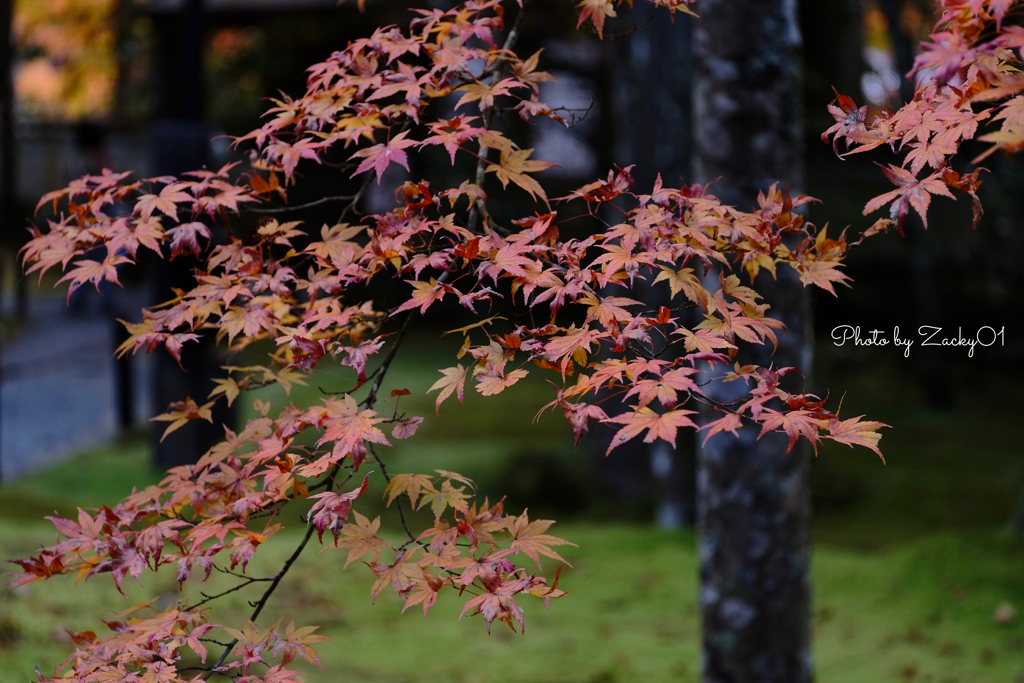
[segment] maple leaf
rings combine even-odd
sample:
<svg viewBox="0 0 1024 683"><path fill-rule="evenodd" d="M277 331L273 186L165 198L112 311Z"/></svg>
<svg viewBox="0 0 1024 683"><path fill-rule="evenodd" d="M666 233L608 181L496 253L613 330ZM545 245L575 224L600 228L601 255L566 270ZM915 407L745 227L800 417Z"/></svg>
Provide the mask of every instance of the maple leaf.
<svg viewBox="0 0 1024 683"><path fill-rule="evenodd" d="M512 554L524 553L540 567L539 555L543 555L566 565L571 566L568 562L557 553L551 547L568 545L576 548L575 544L560 538L548 535L544 533L555 522L551 520L538 520L530 521L526 509L519 517L510 516L506 517L506 528L512 540L511 548Z"/></svg>
<svg viewBox="0 0 1024 683"><path fill-rule="evenodd" d="M404 149L417 144L416 140L407 140L408 131L403 131L385 143L378 144L356 152L350 159L362 158L363 160L351 177L354 177L372 169L376 172L378 185L380 184L383 173L391 163L397 163L409 172L408 156Z"/></svg>
<svg viewBox="0 0 1024 683"><path fill-rule="evenodd" d="M281 652L281 665L287 665L297 657L300 657L306 661L323 669L325 668L320 660L318 653L311 645L317 643L327 642L332 639L313 633L320 627L316 626L310 626L295 628L294 621L291 621L283 635L278 634L278 639L273 648L274 653Z"/></svg>
<svg viewBox="0 0 1024 683"><path fill-rule="evenodd" d="M330 529L334 535L336 542L347 520L353 502L368 489L368 475L366 475L360 487L346 493L337 493L330 491L310 496L310 500L318 500L308 512L308 518L316 529L321 543L324 531Z"/></svg>
<svg viewBox="0 0 1024 683"><path fill-rule="evenodd" d="M868 202L863 211L864 216L891 202L890 216L896 223L899 228L902 224L911 206L922 219L923 224L927 228L927 210L933 193L955 199L942 179L943 171L941 170L923 179L918 179L909 171L893 165L880 166L888 179L900 188L874 198Z"/></svg>
<svg viewBox="0 0 1024 683"><path fill-rule="evenodd" d="M425 616L431 607L436 603L438 591L449 581L435 577L428 570L423 570L421 577L414 578L412 584L401 593L406 598L402 610L402 614L411 607L418 605L422 605Z"/></svg>
<svg viewBox="0 0 1024 683"><path fill-rule="evenodd" d="M276 327L275 321L272 311L250 303L245 306L232 306L222 315L218 335L227 335L230 343L234 342L235 337L240 334L250 339L256 339L261 335L263 330L273 333Z"/></svg>
<svg viewBox="0 0 1024 683"><path fill-rule="evenodd" d="M163 186L158 195L146 194L141 196L135 206L134 211L140 214L143 221L148 221L154 211L158 211L172 219L177 219L177 204L184 202L193 202L195 197L181 190L188 187L188 183L177 182Z"/></svg>
<svg viewBox="0 0 1024 683"><path fill-rule="evenodd" d="M527 174L539 172L558 165L553 163L529 159L534 149L524 149L507 153L502 151L500 155L500 162L496 164L491 164L486 167L486 172L494 172L504 188L506 188L510 180L530 194L535 200L539 196L543 201L547 202L546 194L538 182Z"/></svg>
<svg viewBox="0 0 1024 683"><path fill-rule="evenodd" d="M260 239L271 241L276 244L291 246L290 240L292 237L305 236L307 232L296 229L303 221L293 221L284 223L280 223L275 219L272 218L264 224L259 226L256 232Z"/></svg>
<svg viewBox="0 0 1024 683"><path fill-rule="evenodd" d="M956 188L968 193L972 199L973 221L972 229L977 229L984 212L980 199L977 194L977 190L981 183L978 177L980 172L984 169L978 168L971 173L961 176L955 171L948 169L943 173L943 180L948 186ZM1020 98L1024 105L1024 97Z"/></svg>
<svg viewBox="0 0 1024 683"><path fill-rule="evenodd" d="M209 394L208 398L212 398L217 395L224 394L230 407L240 393L240 387L234 379L228 378L217 378L213 380L217 386Z"/></svg>
<svg viewBox="0 0 1024 683"><path fill-rule="evenodd" d="M436 411L438 414L441 403L455 393L460 402L464 402L464 389L467 371L460 363L457 366L440 370L443 377L435 382L428 390L428 393L439 390L441 391L436 400Z"/></svg>
<svg viewBox="0 0 1024 683"><path fill-rule="evenodd" d="M513 596L528 589L533 584L533 576L519 579L508 579L484 593L471 599L465 603L460 615L460 619L470 610L474 610L471 614L482 614L487 624L488 634L492 623L496 618L508 624L510 628L515 629L512 623L513 618L525 630L522 608L515 601Z"/></svg>
<svg viewBox="0 0 1024 683"><path fill-rule="evenodd" d="M594 342L606 337L606 334L586 326L577 329L574 324L561 336L555 337L544 346L544 357L551 362L561 362L560 367L564 373L571 357L583 353L582 365L586 363L586 354L591 352L591 347Z"/></svg>
<svg viewBox="0 0 1024 683"><path fill-rule="evenodd" d="M239 643L234 653L243 657L243 666L247 667L254 663L266 663L263 659L263 645L273 637L277 628L276 624L265 630L260 630L250 619L241 630L224 627L224 631Z"/></svg>
<svg viewBox="0 0 1024 683"><path fill-rule="evenodd" d="M21 567L24 572L6 584L14 588L39 580L48 578L63 573L66 568L63 561L63 554L55 554L45 550L37 557L33 557L23 560L10 560L10 562Z"/></svg>
<svg viewBox="0 0 1024 683"><path fill-rule="evenodd" d="M455 164L455 156L462 143L472 139L487 130L470 126L469 122L474 120L478 117L464 117L460 116L449 120L432 123L429 126L434 135L426 138L419 144L423 146L434 145L443 145L450 155L451 164ZM474 192L482 193L481 189L465 180L460 190L449 190L447 195L453 207L458 198L461 194ZM475 188L473 191L468 188Z"/></svg>
<svg viewBox="0 0 1024 683"><path fill-rule="evenodd" d="M669 267L661 266L654 282L668 281L673 299L679 292L683 292L687 299L696 303L706 304L708 294L691 268L686 268L676 271Z"/></svg>
<svg viewBox="0 0 1024 683"><path fill-rule="evenodd" d="M662 439L675 446L677 428L682 427L695 427L697 426L688 416L696 412L680 409L660 414L647 407L642 407L633 412L606 419L601 421L616 423L625 425L614 436L606 452L606 456L615 448L634 438L646 429L648 433L644 439L644 443L651 443L657 439Z"/></svg>
<svg viewBox="0 0 1024 683"><path fill-rule="evenodd" d="M830 104L827 108L829 112L835 118L835 124L821 134L822 142L828 142L830 135L834 134L833 141L834 152L838 154L837 146L840 139L845 137L848 149L852 133L866 131L865 122L868 109L866 105L858 108L852 98L841 94L833 87L838 106Z"/></svg>
<svg viewBox="0 0 1024 683"><path fill-rule="evenodd" d="M696 369L690 368L680 368L669 371L660 377L641 380L637 381L627 393L625 399L637 394L639 407L646 406L657 398L662 406L670 409L674 407L678 400L677 392L689 392L697 389L697 385L689 376L696 373Z"/></svg>
<svg viewBox="0 0 1024 683"><path fill-rule="evenodd" d="M129 259L112 252L101 262L84 259L75 262L75 268L67 273L58 280L57 284L67 281L71 281L68 291L68 300L79 287L87 282L93 283L98 292L100 283L104 281L112 282L120 286L117 274L117 266L129 262Z"/></svg>
<svg viewBox="0 0 1024 683"><path fill-rule="evenodd" d="M403 311L419 307L421 315L426 311L434 302L442 300L445 294L449 292L450 287L443 283L439 283L435 278L431 278L429 282L417 281L409 281L414 289L411 298L394 311L393 315Z"/></svg>
<svg viewBox="0 0 1024 683"><path fill-rule="evenodd" d="M873 451L885 462L884 458L877 445L881 437L876 430L889 426L883 423L872 421L860 422L862 416L841 421L837 418L830 419L828 423L829 435L824 437L850 446L859 445L869 448Z"/></svg>
<svg viewBox="0 0 1024 683"><path fill-rule="evenodd" d="M484 83L472 83L462 86L459 90L464 93L462 97L453 108L457 109L464 104L475 101L479 101L480 111L494 107L495 98L502 95L509 95L511 90L515 88L523 88L527 86L513 78L505 78L492 84Z"/></svg>
<svg viewBox="0 0 1024 683"><path fill-rule="evenodd" d="M827 291L833 295L837 296L832 284L834 282L844 284L853 279L836 269L839 264L829 261L815 260L798 261L795 266L800 274L800 282L806 286L813 284Z"/></svg>
<svg viewBox="0 0 1024 683"><path fill-rule="evenodd" d="M704 445L714 434L722 432L729 432L735 436L738 435L738 431L742 426L742 420L740 416L734 413L725 413L723 417L709 423L700 428L700 430L708 430L704 440Z"/></svg>
<svg viewBox="0 0 1024 683"><path fill-rule="evenodd" d="M171 256L172 260L184 254L194 254L199 257L202 251L198 241L198 236L204 236L208 242L212 239L209 228L201 222L182 224L165 232L167 236L172 239L171 248Z"/></svg>
<svg viewBox="0 0 1024 683"><path fill-rule="evenodd" d="M136 259L139 246L145 246L163 259L160 243L165 236L159 218L152 218L147 220L140 220L131 225L126 219L119 219L111 227L107 244L109 253L118 253L122 248L126 250L132 259Z"/></svg>
<svg viewBox="0 0 1024 683"><path fill-rule="evenodd" d="M352 511L356 521L343 525L340 535L335 538L334 543L323 549L336 548L349 549L342 569L346 568L354 561L359 560L368 554L374 562L379 561L384 548L390 547L386 541L376 536L380 526L380 516L371 521L357 511Z"/></svg>
<svg viewBox="0 0 1024 683"><path fill-rule="evenodd" d="M529 58L513 65L513 72L517 79L529 85L535 92L539 92L539 84L545 82L558 80L554 76L546 72L541 71L537 71L541 54L544 48L536 52Z"/></svg>
<svg viewBox="0 0 1024 683"><path fill-rule="evenodd" d="M172 403L168 412L151 418L151 421L160 421L171 422L161 437L161 442L171 433L179 429L193 419L203 419L209 422L213 422L211 409L214 403L210 402L200 406L191 398L187 398L186 400Z"/></svg>
<svg viewBox="0 0 1024 683"><path fill-rule="evenodd" d="M606 18L610 17L613 18L617 16L615 10L612 0L584 0L576 6L581 9L577 24L578 29L589 18L598 34L599 38L603 38L603 31Z"/></svg>
<svg viewBox="0 0 1024 683"><path fill-rule="evenodd" d="M499 394L505 389L514 384L529 374L526 370L520 369L505 373L504 367L499 367L494 364L488 363L485 371L474 376L478 383L476 388L478 392L484 396L489 396Z"/></svg>
<svg viewBox="0 0 1024 683"><path fill-rule="evenodd" d="M257 532L247 529L233 529L234 533L240 537L231 546L235 548L230 557L232 571L240 563L243 572L254 555L257 548L283 527L279 524L273 524L266 527L262 533Z"/></svg>
<svg viewBox="0 0 1024 683"><path fill-rule="evenodd" d="M378 416L377 412L371 409L361 410L352 396L346 394L342 400L324 399L325 406L313 409L317 422L327 428L317 443L318 446L335 441L334 454L339 457L348 454L362 441L386 445L390 445L381 430L374 425L386 420Z"/></svg>
<svg viewBox="0 0 1024 683"><path fill-rule="evenodd" d="M579 440L589 431L588 421L591 419L604 420L608 417L604 410L595 405L590 405L582 402L572 403L564 401L560 404L563 410L563 413L572 426L574 434L574 448L578 447Z"/></svg>
<svg viewBox="0 0 1024 683"><path fill-rule="evenodd" d="M817 444L820 440L819 428L824 426L823 420L814 413L806 410L796 410L784 413L765 408L762 413L762 430L758 438L769 432L781 428L787 435L789 439L786 452L789 452L799 437L805 437L811 444L817 454Z"/></svg>
<svg viewBox="0 0 1024 683"><path fill-rule="evenodd" d="M458 473L439 469L434 469L438 474L445 478L460 482L474 489L476 488L475 483L470 479Z"/></svg>
<svg viewBox="0 0 1024 683"><path fill-rule="evenodd" d="M601 247L608 252L595 259L594 264L602 264L601 284L605 285L620 273L625 273L631 284L639 273L641 267L645 265L653 265L652 258L642 253L634 254L624 246L616 244Z"/></svg>
<svg viewBox="0 0 1024 683"><path fill-rule="evenodd" d="M407 494L414 508L416 508L422 492L433 488L432 484L433 476L424 474L399 474L392 477L383 493L388 497L387 506L390 506L393 501L402 494Z"/></svg>
<svg viewBox="0 0 1024 683"><path fill-rule="evenodd" d="M528 272L524 269L532 267L534 260L522 255L529 251L529 247L522 245L505 245L492 253L478 268L478 275L481 279L489 276L496 285L499 276L504 272L517 277L526 277Z"/></svg>
<svg viewBox="0 0 1024 683"><path fill-rule="evenodd" d="M420 548L415 546L406 550L396 552L395 564L389 565L380 562L366 563L378 577L371 590L371 599L373 603L381 592L389 585L398 593L413 584L414 580L422 576L422 571L418 563L412 558Z"/></svg>
<svg viewBox="0 0 1024 683"><path fill-rule="evenodd" d="M416 509L421 508L428 500L436 519L439 519L444 510L450 507L465 514L469 513L466 501L470 496L464 493L465 487L455 488L447 478L442 484L440 489L436 489L430 484L426 485Z"/></svg>
<svg viewBox="0 0 1024 683"><path fill-rule="evenodd" d="M267 156L273 159L279 159L285 174L286 180L291 178L300 159L305 158L320 163L318 151L324 147L324 142L307 139L300 139L293 144L289 144L279 140L275 140L267 146L266 151Z"/></svg>
<svg viewBox="0 0 1024 683"><path fill-rule="evenodd" d="M692 352L696 351L702 353L714 353L714 349L720 348L733 349L737 348L720 334L706 329L700 329L693 331L685 328L681 328L673 333L683 336L685 340L684 346L687 351Z"/></svg>
<svg viewBox="0 0 1024 683"><path fill-rule="evenodd" d="M407 420L404 420L396 424L391 433L395 439L407 439L413 436L417 430L419 425L423 422L423 417L413 417Z"/></svg>

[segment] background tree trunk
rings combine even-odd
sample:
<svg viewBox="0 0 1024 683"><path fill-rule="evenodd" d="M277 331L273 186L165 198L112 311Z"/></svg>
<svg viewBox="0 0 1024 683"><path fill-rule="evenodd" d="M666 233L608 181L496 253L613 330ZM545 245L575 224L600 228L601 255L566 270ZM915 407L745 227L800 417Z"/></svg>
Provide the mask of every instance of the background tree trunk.
<svg viewBox="0 0 1024 683"><path fill-rule="evenodd" d="M1011 531L1015 532L1024 539L1024 489L1022 489L1019 496L1010 520L1009 524Z"/></svg>
<svg viewBox="0 0 1024 683"><path fill-rule="evenodd" d="M698 451L698 500L705 683L804 683L812 679L809 633L810 600L807 455L798 447L787 453L785 437L773 433L757 440L757 430L747 427L737 437L717 436ZM695 170L699 181L717 180L712 191L725 202L748 210L755 206L758 192L777 180L796 192L803 185L801 131L800 34L795 0L734 0L701 3L695 29ZM806 373L812 364L810 299L792 270L780 268L777 283L763 271L756 286L771 306L770 313L788 326L773 356L770 345L757 349L739 360L778 367L796 366ZM733 396L720 393L714 397L730 401Z"/></svg>
<svg viewBox="0 0 1024 683"><path fill-rule="evenodd" d="M15 102L12 78L13 47L12 42L13 0L0 3L0 31L3 37L0 46L0 241L16 244L14 216L14 158L13 147L14 142L13 123ZM0 298L4 292L2 287L4 276L2 259L0 261ZM0 481L3 477L2 466L0 468ZM17 259L13 267L17 272Z"/></svg>
<svg viewBox="0 0 1024 683"><path fill-rule="evenodd" d="M653 15L653 20L635 31L601 46L609 52L606 61L611 76L606 86L611 90L603 100L615 109L610 113L613 160L620 166L634 165L635 192L650 192L659 173L667 185L676 187L685 182L692 182L692 22L688 16L678 16L670 22L657 7L638 4L635 12L628 13L629 26L640 25ZM695 449L693 441L681 440L674 449L664 442L627 444L606 457L604 452L615 430L607 427L595 451L595 473L605 487L622 495L636 497L653 496L655 522L664 528L692 527L696 522ZM642 286L631 295L652 308L669 304L667 286Z"/></svg>
<svg viewBox="0 0 1024 683"><path fill-rule="evenodd" d="M158 17L156 89L160 118L154 125L154 165L158 174L176 175L206 167L209 134L205 120L203 57L205 16L203 0L185 0L177 12ZM181 366L167 353L154 354L154 408L162 413L170 403L191 397L202 406L213 386L211 377L219 375L223 357L213 340L205 337L199 342L184 345ZM197 461L208 448L224 438L223 424L234 427L234 412L220 402L214 406L212 423L198 420L161 440L165 425L154 422L151 433L156 462L163 469ZM154 269L156 296L160 302L171 294L172 287L190 289L195 283L189 260L181 259L173 261L159 261Z"/></svg>

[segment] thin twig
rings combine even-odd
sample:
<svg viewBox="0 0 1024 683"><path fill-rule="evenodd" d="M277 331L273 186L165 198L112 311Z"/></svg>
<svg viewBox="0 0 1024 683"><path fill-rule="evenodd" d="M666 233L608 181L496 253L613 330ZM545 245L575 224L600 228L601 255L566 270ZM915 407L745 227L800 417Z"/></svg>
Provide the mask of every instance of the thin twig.
<svg viewBox="0 0 1024 683"><path fill-rule="evenodd" d="M310 523L301 541L278 573L270 580L270 584L259 600L253 603L254 610L248 619L254 623L284 577L306 547L316 527ZM407 316L395 338L394 344L378 369L377 376L366 398L361 405L364 411L373 406L385 377L410 326L417 314L413 312ZM203 679L207 680L223 664L238 641L236 639L228 645ZM334 477L341 469L340 465L335 465L327 475L325 489L332 490ZM443 273L437 281L442 282L446 279L447 273ZM385 465L378 459L383 470Z"/></svg>
<svg viewBox="0 0 1024 683"><path fill-rule="evenodd" d="M508 51L512 49L517 41L521 24L526 10L524 8L519 11L502 47L502 51ZM482 188L485 180L488 149L482 142L479 147L478 159L474 183ZM481 212L485 210L481 199L476 199L472 204L467 222L467 227L470 232L475 233ZM492 77L492 83L496 82L501 78L505 65L504 60L499 60L484 74ZM493 120L495 108L493 106L488 108L484 115L484 128L490 130Z"/></svg>
<svg viewBox="0 0 1024 683"><path fill-rule="evenodd" d="M303 204L289 206L268 208L259 208L253 207L247 209L247 212L261 214L278 214L310 208L321 205L341 201L350 201L357 200L360 195L351 195L331 196Z"/></svg>
<svg viewBox="0 0 1024 683"><path fill-rule="evenodd" d="M185 612L194 610L208 603L244 588L254 583L270 581L272 579L262 579L250 578L232 588L217 594L211 595L201 594L205 598L201 601L190 605L181 610Z"/></svg>

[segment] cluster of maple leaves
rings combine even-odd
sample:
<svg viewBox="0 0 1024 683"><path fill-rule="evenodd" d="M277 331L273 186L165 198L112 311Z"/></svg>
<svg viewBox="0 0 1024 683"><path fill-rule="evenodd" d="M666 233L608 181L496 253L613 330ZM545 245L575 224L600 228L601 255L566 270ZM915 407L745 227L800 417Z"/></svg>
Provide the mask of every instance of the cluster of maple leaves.
<svg viewBox="0 0 1024 683"><path fill-rule="evenodd" d="M224 674L249 683L299 681L288 665L298 657L318 664L312 627L259 630L254 621L311 536L347 552L344 566L369 557L373 599L390 586L409 607L431 608L444 588L469 596L462 611L524 628L520 597L561 598L558 584L516 563L523 556L540 567L540 556L565 563L553 548L568 543L545 533L553 522L506 514L503 503L474 502L472 481L452 472L388 475L381 449L414 435L424 417L377 413L378 390L412 320L448 298L481 318L463 329L457 360L435 383L437 410L452 395L463 401L467 381L483 396L498 394L533 372L545 373L558 388L548 409L561 410L579 441L595 419L619 426L608 451L632 439L676 441L679 428L693 428L697 404L712 406L720 416L703 427L707 438L751 423L815 445L825 439L878 451L880 423L840 417L815 396L785 392L778 383L791 369L733 364L739 345L775 343L782 326L756 291L740 279L792 267L803 283L828 290L850 279L838 269L852 244L806 222L799 210L814 199L768 187L752 212L726 206L700 186L656 186L635 193L630 168L620 168L560 199L550 200L535 175L551 166L501 133L494 120L498 110L564 121L539 95L551 75L539 70L540 53L523 60L514 51L517 22L495 43L505 25L501 0L477 0L448 11L418 10L408 29L384 27L311 67L305 94L276 101L265 124L236 142L250 146L250 171L238 175L235 163L218 170L132 181L128 173L87 176L40 200L56 213L22 250L28 273L60 267L70 288L118 281L118 267L136 261L143 247L163 258L195 257L195 287L142 314L119 353L162 348L180 360L182 347L210 333L236 350L263 339L274 343L263 364L226 368L208 397L187 397L155 419L168 422L168 432L211 415L215 401L234 402L245 390L277 382L287 390L328 357L354 369L358 384L313 406L284 405L271 417L271 406L257 401L260 414L192 464L172 469L160 483L76 520L51 518L63 540L22 561L14 586L63 574L110 574L118 591L124 578L172 566L180 585L207 580L215 570L239 579L233 590L266 586L250 621L240 631L213 624L207 607L216 595L190 605L185 599L149 617L106 622L112 635L74 634L78 649L49 680L176 682ZM869 126L865 110L840 97L834 134L858 150L886 142L910 147L909 169L888 169L896 180L943 156L945 138L968 139L970 103L980 84L1004 97L1014 79L1006 53L1018 32L1000 23L1015 2L947 3L958 36L974 25L963 16L1004 27L1001 36L963 53L963 69L942 68L921 87L909 113L880 114ZM338 223L315 231L299 222L253 217L252 208L285 202L300 163L320 164L341 154L341 172L363 182ZM409 154L435 145L474 161L477 173L456 187L436 187L426 180L401 184L393 210L356 221L358 198L394 163L409 170ZM277 576L250 578L246 566L261 546L282 529L280 509L297 498L313 501L302 542ZM379 536L380 524L352 509L372 480L344 490L369 458L388 480L383 495L398 508L406 539L398 545ZM518 194L528 214L503 226L489 214L484 186L488 173ZM901 220L907 203L922 211L936 179L929 177L871 203L895 200L893 219L878 220L865 237ZM716 381L746 384L744 400L720 405L704 392L696 374L710 370ZM206 662L205 637L216 628L234 639L216 661L192 670L181 664L184 647ZM391 310L379 310L364 286L382 280L403 280L408 296ZM619 2L584 0L578 15L600 34ZM659 284L669 290L673 304L652 310L632 291ZM1005 130L1020 130L1020 96L997 109ZM402 508L431 510L434 524L415 532ZM560 239L559 222L592 225L585 238ZM953 178L946 168L939 181L973 192L977 175ZM936 47L917 63L921 71L949 62ZM518 325L488 311L500 306L531 322ZM670 10L689 11L685 0L651 0ZM694 311L698 323L683 324L683 311Z"/></svg>
<svg viewBox="0 0 1024 683"><path fill-rule="evenodd" d="M933 194L953 198L951 188L968 193L973 200L975 228L984 213L977 192L981 168L962 174L952 169L951 161L964 143L974 139L982 123L997 124L999 129L979 136L977 140L992 144L972 161L974 165L998 150L1009 156L1024 150L1024 76L1021 72L1024 26L1012 23L1024 16L1024 4L1018 0L943 0L938 3L939 19L929 41L925 42L909 76L916 80L915 98L894 112L884 108L870 115L867 106L858 107L852 98L837 93L837 102L828 108L837 122L822 135L824 141L831 139L837 152L841 140L847 148L845 155L865 152L884 145L903 157L899 166L890 164L881 168L897 189L871 199L864 208L865 215L890 204L890 217L899 229L910 209L916 211L927 227L927 211Z"/></svg>

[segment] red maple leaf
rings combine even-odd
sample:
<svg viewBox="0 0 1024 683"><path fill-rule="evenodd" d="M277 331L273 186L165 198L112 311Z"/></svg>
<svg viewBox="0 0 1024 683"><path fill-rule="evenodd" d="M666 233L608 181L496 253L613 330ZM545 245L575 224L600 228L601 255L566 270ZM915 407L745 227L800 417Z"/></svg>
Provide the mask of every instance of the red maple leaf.
<svg viewBox="0 0 1024 683"><path fill-rule="evenodd" d="M372 169L376 172L378 185L381 181L382 175L391 163L396 163L409 171L408 156L404 149L411 146L418 144L416 140L407 140L408 131L403 131L387 142L375 145L357 152L350 159L362 158L363 160L352 176L354 177Z"/></svg>
<svg viewBox="0 0 1024 683"><path fill-rule="evenodd" d="M942 179L943 169L927 177L919 180L909 171L894 165L881 166L888 179L900 188L877 197L868 202L863 211L864 216L893 201L890 211L890 216L896 223L898 229L902 232L901 226L911 206L917 212L927 228L927 211L933 194L940 195L955 199Z"/></svg>

